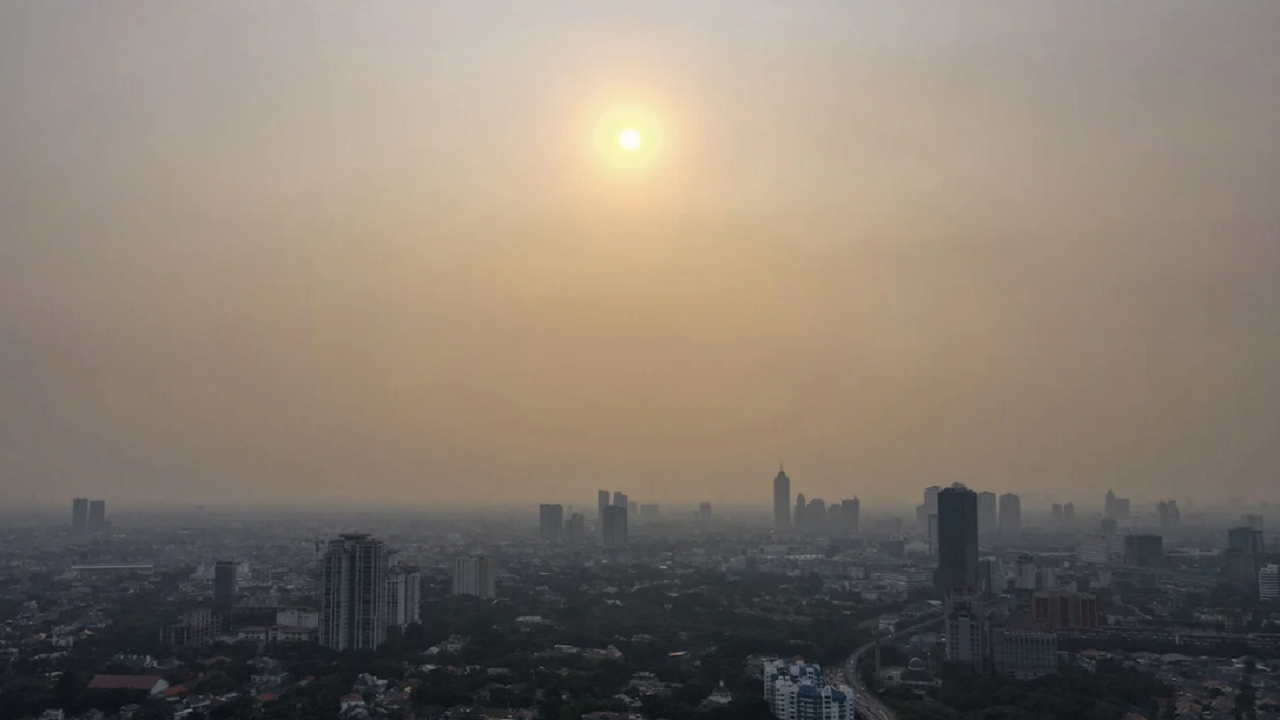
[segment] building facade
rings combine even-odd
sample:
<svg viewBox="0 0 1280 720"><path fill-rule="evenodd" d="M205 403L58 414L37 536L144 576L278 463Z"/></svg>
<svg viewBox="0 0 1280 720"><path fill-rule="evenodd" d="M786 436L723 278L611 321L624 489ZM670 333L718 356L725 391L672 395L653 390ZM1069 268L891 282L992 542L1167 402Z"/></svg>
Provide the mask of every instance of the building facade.
<svg viewBox="0 0 1280 720"><path fill-rule="evenodd" d="M946 656L949 661L964 664L980 671L986 669L987 647L987 632L988 628L985 605L982 596L975 594L952 593L946 596L944 603L944 616L946 643Z"/></svg>
<svg viewBox="0 0 1280 720"><path fill-rule="evenodd" d="M218 560L215 565L214 569L213 592L214 602L222 606L230 605L235 602L238 590L238 580L239 562L232 560Z"/></svg>
<svg viewBox="0 0 1280 720"><path fill-rule="evenodd" d="M860 534L860 502L859 498L855 496L852 500L846 499L841 502L841 521L846 531L854 535Z"/></svg>
<svg viewBox="0 0 1280 720"><path fill-rule="evenodd" d="M389 569L387 577L387 625L402 628L416 622L420 622L421 602L421 573L417 568L406 566L394 566Z"/></svg>
<svg viewBox="0 0 1280 720"><path fill-rule="evenodd" d="M1017 679L1029 679L1055 673L1058 669L1056 634L1051 630L1038 624L1029 615L1021 614L1010 617L991 628L991 661L994 672Z"/></svg>
<svg viewBox="0 0 1280 720"><path fill-rule="evenodd" d="M1259 571L1258 576L1259 597L1263 601L1267 601L1280 599L1280 565L1271 564L1265 567Z"/></svg>
<svg viewBox="0 0 1280 720"><path fill-rule="evenodd" d="M1032 599L1032 616L1037 623L1051 629L1066 628L1098 628L1097 597L1090 593L1066 592L1036 592Z"/></svg>
<svg viewBox="0 0 1280 720"><path fill-rule="evenodd" d="M326 553L321 560L320 642L327 647L339 650L375 649L385 640L387 624L386 611L386 579L388 568L388 558L384 544L366 534L347 534L329 542Z"/></svg>
<svg viewBox="0 0 1280 720"><path fill-rule="evenodd" d="M1137 567L1165 567L1166 563L1163 547L1163 539L1161 535L1148 534L1124 535L1124 564Z"/></svg>
<svg viewBox="0 0 1280 720"><path fill-rule="evenodd" d="M72 527L75 534L81 535L86 533L88 529L88 512L89 500L86 498L75 498L73 501L73 512Z"/></svg>
<svg viewBox="0 0 1280 720"><path fill-rule="evenodd" d="M765 699L774 717L780 720L853 720L855 712L852 688L842 685L826 685L820 665L781 660L770 660L765 663L763 677Z"/></svg>
<svg viewBox="0 0 1280 720"><path fill-rule="evenodd" d="M453 595L470 595L485 599L496 597L496 569L491 559L484 556L459 557L455 562L455 569L453 583Z"/></svg>
<svg viewBox="0 0 1280 720"><path fill-rule="evenodd" d="M989 492L980 492L977 497L978 511L978 523L980 535L988 537L996 535L998 531L998 502L996 494Z"/></svg>
<svg viewBox="0 0 1280 720"><path fill-rule="evenodd" d="M101 532L107 530L107 524L105 510L106 504L104 500L91 500L88 505L87 528L89 532Z"/></svg>
<svg viewBox="0 0 1280 720"><path fill-rule="evenodd" d="M1007 493L999 497L999 534L1003 537L1011 539L1019 537L1021 530L1021 509L1019 496L1012 493Z"/></svg>
<svg viewBox="0 0 1280 720"><path fill-rule="evenodd" d="M603 544L606 549L617 549L626 548L628 541L628 512L626 506L615 506L605 508L603 527Z"/></svg>

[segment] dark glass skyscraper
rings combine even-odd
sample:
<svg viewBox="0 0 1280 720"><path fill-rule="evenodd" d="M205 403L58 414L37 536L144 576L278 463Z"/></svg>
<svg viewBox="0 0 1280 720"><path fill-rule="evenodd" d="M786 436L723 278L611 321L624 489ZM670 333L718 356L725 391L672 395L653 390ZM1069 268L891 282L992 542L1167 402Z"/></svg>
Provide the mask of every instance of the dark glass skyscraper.
<svg viewBox="0 0 1280 720"><path fill-rule="evenodd" d="M964 588L971 592L978 587L979 554L978 533L978 505L977 494L961 485L956 484L939 492L937 496L938 571L937 582L939 590L945 594Z"/></svg>
<svg viewBox="0 0 1280 720"><path fill-rule="evenodd" d="M1006 538L1016 538L1020 535L1021 527L1020 497L1009 492L999 497L999 529L1000 535Z"/></svg>
<svg viewBox="0 0 1280 720"><path fill-rule="evenodd" d="M73 529L76 534L83 534L87 531L88 525L88 513L89 501L85 498L75 498L73 501Z"/></svg>
<svg viewBox="0 0 1280 720"><path fill-rule="evenodd" d="M776 531L783 532L789 531L792 523L791 514L791 485L790 480L781 467L773 482L774 522Z"/></svg>

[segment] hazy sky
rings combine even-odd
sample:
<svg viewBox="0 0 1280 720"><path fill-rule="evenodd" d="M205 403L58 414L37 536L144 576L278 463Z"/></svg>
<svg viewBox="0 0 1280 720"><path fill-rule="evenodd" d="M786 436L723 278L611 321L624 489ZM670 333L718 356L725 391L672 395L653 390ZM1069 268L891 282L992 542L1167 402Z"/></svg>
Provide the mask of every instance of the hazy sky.
<svg viewBox="0 0 1280 720"><path fill-rule="evenodd" d="M409 504L554 500L593 506L596 488L623 489L634 499L768 503L779 459L806 495L908 503L929 483L1035 491L1094 506L1108 486L1140 498L1276 497L1280 436L1280 2L1235 0L981 2L655 1L186 2L0 0L0 480L12 501L101 494L118 502L363 501ZM641 167L620 167L593 142L600 117L642 115L663 146Z"/></svg>

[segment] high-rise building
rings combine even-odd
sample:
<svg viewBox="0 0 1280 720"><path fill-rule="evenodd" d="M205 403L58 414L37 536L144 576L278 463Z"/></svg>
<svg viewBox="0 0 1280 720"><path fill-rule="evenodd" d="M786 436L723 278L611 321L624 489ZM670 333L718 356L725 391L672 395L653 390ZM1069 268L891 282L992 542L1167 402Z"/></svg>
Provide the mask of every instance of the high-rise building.
<svg viewBox="0 0 1280 720"><path fill-rule="evenodd" d="M940 593L951 593L959 589L973 590L979 588L978 564L979 560L977 493L958 484L943 490L937 495L938 579Z"/></svg>
<svg viewBox="0 0 1280 720"><path fill-rule="evenodd" d="M1180 523L1180 513L1175 500L1168 500L1157 503L1157 511L1162 529L1168 530L1176 528Z"/></svg>
<svg viewBox="0 0 1280 720"><path fill-rule="evenodd" d="M1021 531L1021 520L1020 497L1012 493L1007 493L999 497L999 528L1001 536L1007 538L1017 538Z"/></svg>
<svg viewBox="0 0 1280 720"><path fill-rule="evenodd" d="M798 493L796 496L795 510L792 514L794 527L799 530L807 525L806 510L807 512L807 502L804 493Z"/></svg>
<svg viewBox="0 0 1280 720"><path fill-rule="evenodd" d="M586 540L586 529L585 516L580 513L574 513L565 524L565 540L570 543L579 544Z"/></svg>
<svg viewBox="0 0 1280 720"><path fill-rule="evenodd" d="M939 485L925 488L923 496L927 514L936 514L938 511L938 505L937 498L942 489Z"/></svg>
<svg viewBox="0 0 1280 720"><path fill-rule="evenodd" d="M1037 564L1034 557L1028 554L1022 554L1015 559L1015 590L1032 591L1037 589Z"/></svg>
<svg viewBox="0 0 1280 720"><path fill-rule="evenodd" d="M1265 601L1280 599L1280 566L1272 564L1261 569L1258 574L1258 578L1259 596L1260 600Z"/></svg>
<svg viewBox="0 0 1280 720"><path fill-rule="evenodd" d="M228 606L235 602L238 589L238 577L239 563L234 560L220 560L215 563L213 588L214 602L219 605Z"/></svg>
<svg viewBox="0 0 1280 720"><path fill-rule="evenodd" d="M927 536L928 540L928 548L929 556L935 558L938 556L939 533L939 517L937 513L933 513L928 516L927 524L928 532Z"/></svg>
<svg viewBox="0 0 1280 720"><path fill-rule="evenodd" d="M605 509L604 522L603 546L607 549L620 549L627 547L628 537L628 524L627 509L625 505L621 506L614 505Z"/></svg>
<svg viewBox="0 0 1280 720"><path fill-rule="evenodd" d="M1104 505L1104 518L1116 519L1115 508L1116 495L1113 491L1108 490L1105 496Z"/></svg>
<svg viewBox="0 0 1280 720"><path fill-rule="evenodd" d="M1095 595L1088 593L1057 591L1035 592L1032 598L1032 615L1037 622L1051 629L1066 628L1098 628L1097 600Z"/></svg>
<svg viewBox="0 0 1280 720"><path fill-rule="evenodd" d="M1149 534L1125 535L1124 556L1124 564L1139 567L1165 567L1166 563L1163 547L1163 538L1159 535Z"/></svg>
<svg viewBox="0 0 1280 720"><path fill-rule="evenodd" d="M989 537L998 533L997 495L990 492L982 492L978 494L977 502L978 524L980 536Z"/></svg>
<svg viewBox="0 0 1280 720"><path fill-rule="evenodd" d="M1264 531L1264 523L1263 516L1259 514L1246 514L1241 516L1241 523L1253 530Z"/></svg>
<svg viewBox="0 0 1280 720"><path fill-rule="evenodd" d="M1056 634L1051 630L1039 624L1029 615L1021 613L1013 615L994 625L991 629L991 643L992 669L998 674L1024 680L1055 673L1058 669Z"/></svg>
<svg viewBox="0 0 1280 720"><path fill-rule="evenodd" d="M987 625L986 610L982 596L975 594L953 593L947 595L944 602L944 614L947 660L968 665L981 671L985 666L987 654Z"/></svg>
<svg viewBox="0 0 1280 720"><path fill-rule="evenodd" d="M1239 526L1228 531L1228 549L1237 550L1244 553L1261 554L1265 552L1263 532L1246 526Z"/></svg>
<svg viewBox="0 0 1280 720"><path fill-rule="evenodd" d="M73 531L77 534L85 534L88 528L88 509L89 501L85 498L75 498L73 501L73 519L72 523Z"/></svg>
<svg viewBox="0 0 1280 720"><path fill-rule="evenodd" d="M780 720L852 720L855 714L853 690L845 685L825 685L821 666L783 660L767 660L764 667L763 678L765 699L774 717Z"/></svg>
<svg viewBox="0 0 1280 720"><path fill-rule="evenodd" d="M1007 584L1005 571L998 557L994 556L979 559L979 579L978 588L983 594L992 595L1003 593Z"/></svg>
<svg viewBox="0 0 1280 720"><path fill-rule="evenodd" d="M841 504L841 521L844 528L850 533L854 535L859 534L860 506L860 501L856 496L851 500L843 500Z"/></svg>
<svg viewBox="0 0 1280 720"><path fill-rule="evenodd" d="M1073 502L1066 502L1063 507L1063 519L1064 523L1070 524L1075 521L1075 507Z"/></svg>
<svg viewBox="0 0 1280 720"><path fill-rule="evenodd" d="M1103 536L1109 537L1115 535L1118 529L1118 522L1113 518L1107 517L1100 520L1100 531Z"/></svg>
<svg viewBox="0 0 1280 720"><path fill-rule="evenodd" d="M104 500L90 500L88 507L88 512L87 525L89 532L101 532L106 530L107 526L105 511L106 504Z"/></svg>
<svg viewBox="0 0 1280 720"><path fill-rule="evenodd" d="M367 534L346 534L329 542L326 553L321 561L321 598L319 638L322 645L339 650L374 650L385 640L387 623L386 612L386 580L388 560L384 544Z"/></svg>
<svg viewBox="0 0 1280 720"><path fill-rule="evenodd" d="M1054 503L1051 507L1051 515L1053 522L1062 523L1064 513L1062 504Z"/></svg>
<svg viewBox="0 0 1280 720"><path fill-rule="evenodd" d="M541 504L539 509L540 527L540 538L543 543L552 544L558 544L563 541L564 521L564 509L562 505L556 504Z"/></svg>
<svg viewBox="0 0 1280 720"><path fill-rule="evenodd" d="M821 528L826 523L826 510L825 501L820 498L815 498L809 501L804 513L805 524L815 528Z"/></svg>
<svg viewBox="0 0 1280 720"><path fill-rule="evenodd" d="M785 532L790 530L792 525L791 514L791 486L790 479L781 468L775 477L773 483L774 529L778 532Z"/></svg>
<svg viewBox="0 0 1280 720"><path fill-rule="evenodd" d="M619 491L614 491L613 498L612 506L618 507L627 508L629 500L627 495Z"/></svg>
<svg viewBox="0 0 1280 720"><path fill-rule="evenodd" d="M598 512L597 517L598 531L602 540L604 535L604 509L610 505L610 495L608 490L598 490Z"/></svg>
<svg viewBox="0 0 1280 720"><path fill-rule="evenodd" d="M421 602L421 572L415 567L397 565L390 568L387 577L387 588L386 593L387 605L386 616L388 626L405 627L420 620Z"/></svg>
<svg viewBox="0 0 1280 720"><path fill-rule="evenodd" d="M485 556L474 556L456 558L453 582L453 595L469 595L484 599L490 599L496 596L496 570L491 559Z"/></svg>
<svg viewBox="0 0 1280 720"><path fill-rule="evenodd" d="M843 524L842 520L843 506L842 502L834 502L827 507L827 514L826 521L828 528L835 530L842 529Z"/></svg>

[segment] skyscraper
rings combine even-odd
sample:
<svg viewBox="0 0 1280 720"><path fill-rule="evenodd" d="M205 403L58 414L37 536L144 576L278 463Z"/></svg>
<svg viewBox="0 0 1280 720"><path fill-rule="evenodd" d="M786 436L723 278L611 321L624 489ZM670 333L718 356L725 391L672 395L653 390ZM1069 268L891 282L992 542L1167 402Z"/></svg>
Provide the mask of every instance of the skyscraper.
<svg viewBox="0 0 1280 720"><path fill-rule="evenodd" d="M386 579L388 564L384 544L367 534L346 534L329 542L326 554L321 560L320 641L322 645L339 650L374 650L385 640L387 623L386 612Z"/></svg>
<svg viewBox="0 0 1280 720"><path fill-rule="evenodd" d="M214 574L214 602L225 606L233 604L236 598L238 587L238 575L239 563L234 560L220 560L215 563Z"/></svg>
<svg viewBox="0 0 1280 720"><path fill-rule="evenodd" d="M421 573L417 568L398 565L390 568L387 577L387 607L386 616L388 626L405 627L420 620L421 598Z"/></svg>
<svg viewBox="0 0 1280 720"><path fill-rule="evenodd" d="M628 496L620 491L615 491L613 495L613 506L626 508L628 505Z"/></svg>
<svg viewBox="0 0 1280 720"><path fill-rule="evenodd" d="M627 507L615 505L605 508L603 527L603 544L606 549L618 549L625 548L627 544L628 526Z"/></svg>
<svg viewBox="0 0 1280 720"><path fill-rule="evenodd" d="M775 477L773 483L774 529L778 532L785 532L790 530L792 525L791 510L791 486L790 479L781 468Z"/></svg>
<svg viewBox="0 0 1280 720"><path fill-rule="evenodd" d="M792 514L793 520L793 524L796 529L801 529L807 525L806 513L807 507L806 499L804 493L798 493L796 496L795 508Z"/></svg>
<svg viewBox="0 0 1280 720"><path fill-rule="evenodd" d="M1166 563L1162 536L1151 534L1125 535L1124 554L1124 564L1139 567L1164 567Z"/></svg>
<svg viewBox="0 0 1280 720"><path fill-rule="evenodd" d="M1056 522L1062 522L1064 513L1063 506L1058 503L1054 503L1051 508L1051 517Z"/></svg>
<svg viewBox="0 0 1280 720"><path fill-rule="evenodd" d="M1006 538L1016 538L1020 535L1021 525L1020 498L1012 493L1007 493L999 497L999 523L1000 535Z"/></svg>
<svg viewBox="0 0 1280 720"><path fill-rule="evenodd" d="M469 595L484 599L490 599L496 596L496 571L491 559L482 555L478 556L460 557L455 562L455 571L453 581L453 595Z"/></svg>
<svg viewBox="0 0 1280 720"><path fill-rule="evenodd" d="M1246 553L1257 554L1265 553L1264 538L1261 530L1255 530L1245 526L1239 526L1228 531L1228 549L1235 550Z"/></svg>
<svg viewBox="0 0 1280 720"><path fill-rule="evenodd" d="M563 541L564 527L564 509L562 505L556 504L541 504L539 509L540 525L540 538L543 543L552 544L558 544Z"/></svg>
<svg viewBox="0 0 1280 720"><path fill-rule="evenodd" d="M75 498L73 501L73 531L77 534L84 534L87 530L89 501L85 498Z"/></svg>
<svg viewBox="0 0 1280 720"><path fill-rule="evenodd" d="M926 509L926 514L936 514L938 510L937 498L942 489L940 486L930 486L925 489L923 494L924 502Z"/></svg>
<svg viewBox="0 0 1280 720"><path fill-rule="evenodd" d="M975 492L957 484L940 492L937 497L938 509L938 578L939 590L944 593L954 592L960 589L976 590L979 586L978 567L979 563L978 520L978 497Z"/></svg>
<svg viewBox="0 0 1280 720"><path fill-rule="evenodd" d="M105 500L93 500L89 502L88 509L87 525L89 532L100 532L105 530L107 526L105 515Z"/></svg>
<svg viewBox="0 0 1280 720"><path fill-rule="evenodd" d="M586 531L585 516L580 513L574 513L565 524L565 540L570 543L577 544L584 542L586 539Z"/></svg>
<svg viewBox="0 0 1280 720"><path fill-rule="evenodd" d="M810 500L805 510L804 515L806 524L816 528L820 528L825 525L827 517L825 502L822 498L815 498Z"/></svg>
<svg viewBox="0 0 1280 720"><path fill-rule="evenodd" d="M604 536L604 509L610 505L610 499L609 491L605 490L598 490L598 509L597 522L601 540Z"/></svg>
<svg viewBox="0 0 1280 720"><path fill-rule="evenodd" d="M1063 521L1068 524L1073 523L1075 519L1075 507L1073 502L1066 502L1063 507Z"/></svg>
<svg viewBox="0 0 1280 720"><path fill-rule="evenodd" d="M1108 490L1104 499L1104 517L1107 518L1116 519L1115 506L1116 495L1113 491Z"/></svg>
<svg viewBox="0 0 1280 720"><path fill-rule="evenodd" d="M856 496L851 500L843 500L841 504L841 521L846 531L854 535L859 534L860 509L860 501Z"/></svg>
<svg viewBox="0 0 1280 720"><path fill-rule="evenodd" d="M997 496L990 492L980 492L977 499L979 535L988 537L993 536L998 532Z"/></svg>

